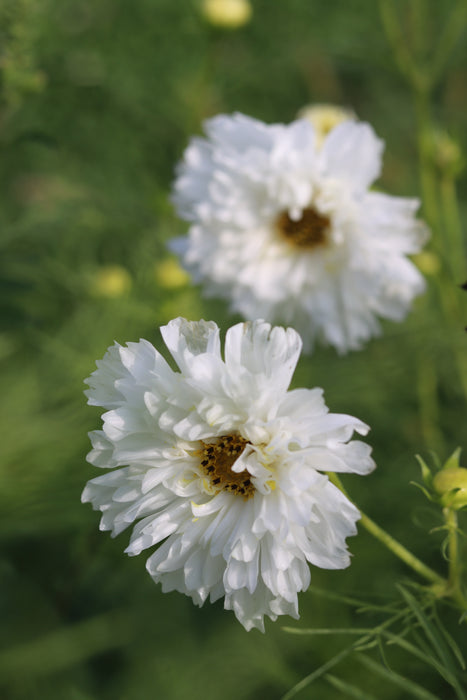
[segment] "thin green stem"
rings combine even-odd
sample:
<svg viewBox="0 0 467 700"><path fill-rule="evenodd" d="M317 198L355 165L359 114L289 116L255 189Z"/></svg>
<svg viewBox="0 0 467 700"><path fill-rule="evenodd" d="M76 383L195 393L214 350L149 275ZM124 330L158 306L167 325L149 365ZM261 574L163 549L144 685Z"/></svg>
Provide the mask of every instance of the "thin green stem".
<svg viewBox="0 0 467 700"><path fill-rule="evenodd" d="M410 84L419 86L425 85L426 77L421 74L405 41L401 29L403 24L398 17L392 0L379 0L379 6L382 23L388 42L392 49L395 61L398 68Z"/></svg>
<svg viewBox="0 0 467 700"><path fill-rule="evenodd" d="M445 589L447 584L446 580L426 565L401 544L390 535L359 509L361 514L360 523L377 539L388 549L423 578ZM339 478L334 474L329 474L330 480L349 498Z"/></svg>
<svg viewBox="0 0 467 700"><path fill-rule="evenodd" d="M449 239L449 254L451 271L455 280L459 282L464 281L464 277L466 273L466 268L464 258L463 234L460 214L458 204L455 179L451 174L445 173L441 176L440 187L440 191L446 232Z"/></svg>
<svg viewBox="0 0 467 700"><path fill-rule="evenodd" d="M467 4L466 0L459 0L453 9L449 18L440 36L431 64L431 74L433 83L437 82L442 74L451 53L454 48L460 39L465 29L467 21Z"/></svg>
<svg viewBox="0 0 467 700"><path fill-rule="evenodd" d="M459 570L458 561L458 552L457 529L457 514L452 508L445 508L444 513L445 519L448 530L448 547L449 569L449 582L453 588L458 588L458 568Z"/></svg>
<svg viewBox="0 0 467 700"><path fill-rule="evenodd" d="M417 125L417 133L419 157L419 173L424 215L430 227L436 231L440 231L440 224L436 175L432 149L433 127L430 112L430 95L425 89L419 89L414 85L414 100Z"/></svg>
<svg viewBox="0 0 467 700"><path fill-rule="evenodd" d="M420 353L419 360L417 367L417 391L419 399L420 420L423 436L427 445L431 445L436 452L444 452L444 442L443 435L439 428L438 378L435 366L431 357L424 353Z"/></svg>
<svg viewBox="0 0 467 700"><path fill-rule="evenodd" d="M467 609L467 601L462 593L460 576L461 572L461 568L459 558L458 535L458 528L457 513L453 508L445 507L443 513L448 533L447 551L449 571L448 580L449 591L452 597L465 609Z"/></svg>
<svg viewBox="0 0 467 700"><path fill-rule="evenodd" d="M443 313L446 319L454 319L459 328L459 335L461 335L462 327L462 316L459 303L455 293L460 293L454 286L451 280L444 277L438 276L437 281L437 287ZM464 395L467 400L467 355L464 348L460 346L457 342L453 342L451 348L455 361L457 367L459 384L463 391Z"/></svg>
<svg viewBox="0 0 467 700"><path fill-rule="evenodd" d="M385 531L361 511L361 523L367 530L371 534L384 544L389 550L422 577L435 584L445 585L445 580L433 570L426 565L401 544Z"/></svg>
<svg viewBox="0 0 467 700"><path fill-rule="evenodd" d="M414 54L420 61L425 55L428 33L427 22L427 13L426 0L411 0L411 26L413 38L413 44Z"/></svg>

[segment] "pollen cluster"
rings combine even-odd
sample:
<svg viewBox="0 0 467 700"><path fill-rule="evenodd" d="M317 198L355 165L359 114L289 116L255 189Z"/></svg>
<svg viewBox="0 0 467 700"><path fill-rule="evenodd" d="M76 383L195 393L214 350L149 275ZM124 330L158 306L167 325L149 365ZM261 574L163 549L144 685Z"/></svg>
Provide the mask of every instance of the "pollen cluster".
<svg viewBox="0 0 467 700"><path fill-rule="evenodd" d="M327 234L330 224L330 219L320 214L313 208L305 208L300 219L296 220L291 219L287 211L282 212L278 218L276 224L280 234L292 245L301 248L311 249L324 244L327 242Z"/></svg>
<svg viewBox="0 0 467 700"><path fill-rule="evenodd" d="M247 499L254 495L255 488L251 481L251 476L247 470L240 472L232 472L232 467L249 442L239 435L228 435L218 438L217 442L209 443L202 442L201 457L201 466L214 487L242 496Z"/></svg>

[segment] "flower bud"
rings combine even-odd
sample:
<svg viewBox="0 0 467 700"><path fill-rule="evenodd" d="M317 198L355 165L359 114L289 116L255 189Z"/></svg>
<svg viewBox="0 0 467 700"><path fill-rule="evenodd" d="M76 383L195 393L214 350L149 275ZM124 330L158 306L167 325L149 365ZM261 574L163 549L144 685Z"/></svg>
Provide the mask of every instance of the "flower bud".
<svg viewBox="0 0 467 700"><path fill-rule="evenodd" d="M213 25L229 29L235 29L245 24L250 20L252 13L252 9L249 0L205 0L202 4L202 12L207 21Z"/></svg>
<svg viewBox="0 0 467 700"><path fill-rule="evenodd" d="M91 291L94 296L108 298L118 298L124 296L130 289L132 285L132 280L129 272L124 268L118 265L107 265L100 268L95 274L91 284Z"/></svg>
<svg viewBox="0 0 467 700"><path fill-rule="evenodd" d="M156 263L155 272L156 280L160 287L172 290L186 286L189 280L189 275L179 264L177 260L169 258L157 264Z"/></svg>
<svg viewBox="0 0 467 700"><path fill-rule="evenodd" d="M433 154L433 159L440 170L456 175L463 169L464 163L463 155L460 146L445 130L436 129L432 136L433 140L432 144Z"/></svg>
<svg viewBox="0 0 467 700"><path fill-rule="evenodd" d="M428 276L434 276L439 272L441 267L441 263L439 257L435 253L428 251L423 251L412 257L413 261L422 273Z"/></svg>
<svg viewBox="0 0 467 700"><path fill-rule="evenodd" d="M460 467L451 467L443 469L436 474L433 479L433 488L441 498L440 499L442 505L457 510L467 505L467 469Z"/></svg>
<svg viewBox="0 0 467 700"><path fill-rule="evenodd" d="M327 134L339 124L344 121L357 119L353 111L342 107L330 104L314 104L308 105L299 110L297 117L301 119L306 119L311 122L316 132L317 145L321 146Z"/></svg>

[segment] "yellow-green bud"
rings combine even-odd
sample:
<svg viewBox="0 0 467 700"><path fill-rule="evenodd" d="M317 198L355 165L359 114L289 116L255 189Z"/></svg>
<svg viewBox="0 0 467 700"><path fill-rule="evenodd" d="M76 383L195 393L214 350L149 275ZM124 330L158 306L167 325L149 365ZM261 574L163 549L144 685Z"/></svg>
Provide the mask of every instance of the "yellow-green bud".
<svg viewBox="0 0 467 700"><path fill-rule="evenodd" d="M351 120L356 121L355 113L352 110L335 105L329 104L319 103L308 105L300 109L297 115L298 118L309 120L315 129L316 135L317 146L321 147L328 133L339 124L345 121Z"/></svg>
<svg viewBox="0 0 467 700"><path fill-rule="evenodd" d="M442 505L457 510L467 505L467 469L460 467L454 467L452 468L446 468L438 472L433 479L433 488L439 494Z"/></svg>
<svg viewBox="0 0 467 700"><path fill-rule="evenodd" d="M439 271L441 267L441 263L439 257L435 253L428 251L423 251L412 257L414 263L415 263L422 273L428 276L432 276L436 275Z"/></svg>
<svg viewBox="0 0 467 700"><path fill-rule="evenodd" d="M460 146L448 133L443 130L435 130L432 135L432 148L433 158L437 166L443 171L456 175L463 169L464 161L463 155Z"/></svg>
<svg viewBox="0 0 467 700"><path fill-rule="evenodd" d="M156 280L161 287L172 290L186 286L189 281L189 275L178 263L175 259L170 258L156 264L155 271Z"/></svg>
<svg viewBox="0 0 467 700"><path fill-rule="evenodd" d="M207 21L213 25L228 29L235 29L245 24L250 20L252 13L252 8L249 0L203 0L202 6L202 11Z"/></svg>
<svg viewBox="0 0 467 700"><path fill-rule="evenodd" d="M96 271L91 281L90 290L94 296L106 298L118 298L127 294L132 286L132 279L130 273L124 268L118 265L107 265L100 268Z"/></svg>

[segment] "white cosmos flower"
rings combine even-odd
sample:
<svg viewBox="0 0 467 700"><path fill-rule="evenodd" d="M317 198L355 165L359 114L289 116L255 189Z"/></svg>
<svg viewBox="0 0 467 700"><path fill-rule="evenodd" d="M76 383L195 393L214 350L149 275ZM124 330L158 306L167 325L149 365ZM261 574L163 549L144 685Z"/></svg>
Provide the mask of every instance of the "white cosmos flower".
<svg viewBox="0 0 467 700"><path fill-rule="evenodd" d="M90 433L93 446L87 461L110 470L88 482L81 498L102 511L101 528L115 535L132 525L130 544L126 550L131 556L159 544L147 561L147 570L164 591L177 590L191 597L197 605L224 597L224 608L232 610L246 629L264 629L263 616L298 615L297 593L308 588L310 577L308 562L321 568L340 569L349 565L345 537L355 534L359 512L322 471L368 473L374 468L369 446L357 440L349 441L354 431L365 435L369 427L352 416L329 413L320 388L287 390L301 350L301 339L294 329L273 328L264 321L235 325L226 334L224 360L221 355L218 326L212 322L189 322L179 317L161 329L163 338L180 371L175 371L148 341L112 346L87 382L89 404L104 407L103 430Z"/></svg>
<svg viewBox="0 0 467 700"><path fill-rule="evenodd" d="M301 333L306 349L312 348L315 340L332 345L341 353L360 348L365 341L380 331L378 317L400 321L404 318L414 297L424 290L424 278L406 256L418 252L426 236L426 228L413 217L420 203L416 200L390 196L367 189L380 174L383 145L368 124L347 120L332 128L324 140L318 139L313 125L305 118L286 125L269 125L240 114L222 115L204 122L207 138L194 138L186 151L175 181L173 199L180 216L191 223L188 237L173 241L173 247L196 282L204 282L206 295L223 297L231 301L231 309L250 319L262 317L270 321L291 324Z"/></svg>

